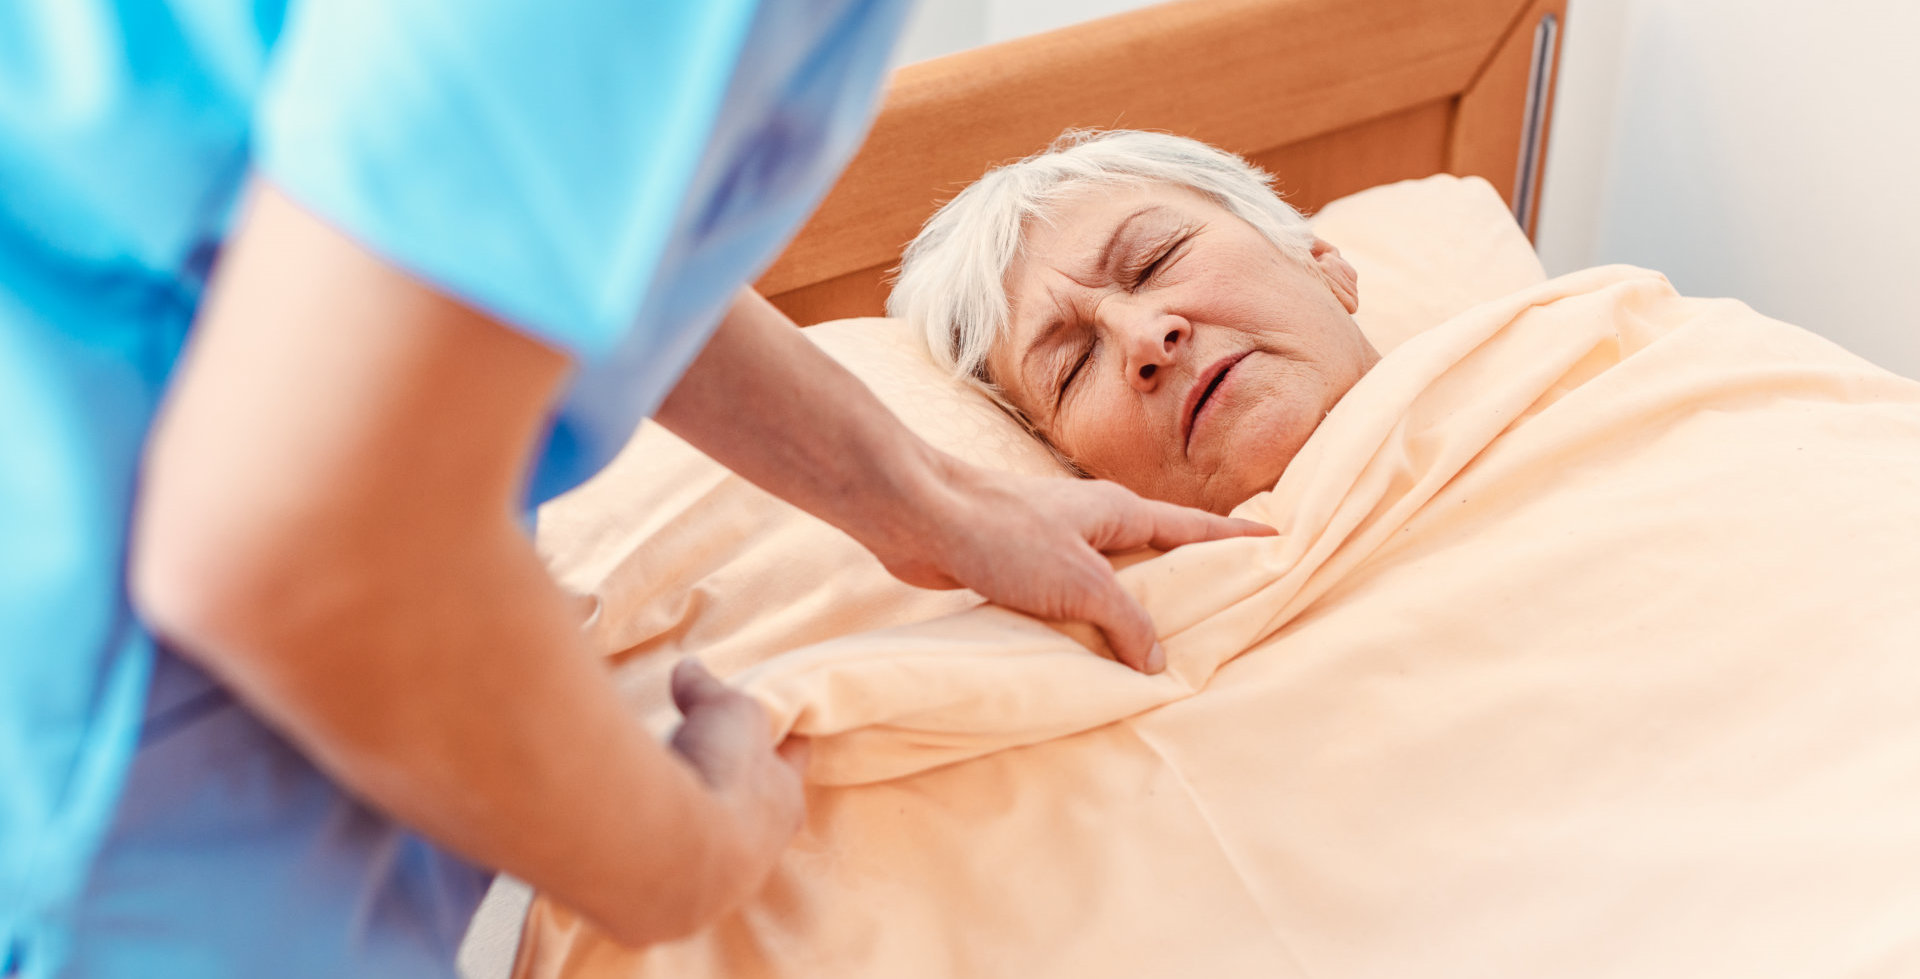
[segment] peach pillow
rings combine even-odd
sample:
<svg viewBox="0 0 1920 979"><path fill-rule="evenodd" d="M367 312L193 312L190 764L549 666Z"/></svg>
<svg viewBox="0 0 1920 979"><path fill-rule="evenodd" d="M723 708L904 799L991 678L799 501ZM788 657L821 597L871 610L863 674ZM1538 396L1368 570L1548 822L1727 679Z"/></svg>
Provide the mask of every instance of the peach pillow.
<svg viewBox="0 0 1920 979"><path fill-rule="evenodd" d="M1326 204L1312 219L1316 234L1334 244L1359 272L1361 303L1354 319L1383 355L1413 335L1480 303L1544 281L1547 277L1535 252L1496 190L1483 178L1442 174L1372 188Z"/></svg>

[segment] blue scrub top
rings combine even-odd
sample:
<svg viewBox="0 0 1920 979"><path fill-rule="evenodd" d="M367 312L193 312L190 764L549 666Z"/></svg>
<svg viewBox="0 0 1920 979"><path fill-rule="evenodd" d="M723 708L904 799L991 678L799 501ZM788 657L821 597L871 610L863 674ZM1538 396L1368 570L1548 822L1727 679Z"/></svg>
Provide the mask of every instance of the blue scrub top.
<svg viewBox="0 0 1920 979"><path fill-rule="evenodd" d="M574 357L579 368L533 482L534 503L578 482L609 458L695 356L737 288L757 276L816 203L863 135L905 0L312 0L12 0L0 5L0 976L452 975L452 955L485 879L358 804L201 672L157 645L129 610L122 567L138 455L248 173L255 171L398 266Z"/></svg>

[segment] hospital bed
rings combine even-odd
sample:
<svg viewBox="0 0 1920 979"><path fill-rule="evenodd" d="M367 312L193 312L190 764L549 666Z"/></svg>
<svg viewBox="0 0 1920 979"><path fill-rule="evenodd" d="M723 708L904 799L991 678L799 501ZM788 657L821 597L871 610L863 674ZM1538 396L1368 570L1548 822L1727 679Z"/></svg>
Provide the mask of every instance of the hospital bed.
<svg viewBox="0 0 1920 979"><path fill-rule="evenodd" d="M1443 173L1483 177L1529 235L1535 226L1566 1L1546 0L1182 0L907 66L896 73L868 140L816 214L756 285L801 325L882 315L888 269L932 210L988 168L1036 152L1067 128L1138 128L1184 134L1236 152L1275 173L1287 200L1307 212L1370 187ZM506 975L527 902L524 890L504 881L484 906L460 958L470 979ZM603 637L641 711L656 707L657 672L623 657L643 629ZM931 603L899 612L903 620L951 610ZM579 531L618 539L606 526ZM802 630L791 642L822 637ZM761 635L745 645L781 642Z"/></svg>
<svg viewBox="0 0 1920 979"><path fill-rule="evenodd" d="M896 74L873 131L833 192L757 287L803 325L852 316L880 315L885 295L884 275L933 209L992 166L1034 153L1067 128L1132 128L1179 133L1233 151L1275 173L1290 203L1306 211L1368 187L1442 172L1485 177L1508 203L1529 234L1535 225L1566 2L1556 0L1184 0L906 66Z"/></svg>

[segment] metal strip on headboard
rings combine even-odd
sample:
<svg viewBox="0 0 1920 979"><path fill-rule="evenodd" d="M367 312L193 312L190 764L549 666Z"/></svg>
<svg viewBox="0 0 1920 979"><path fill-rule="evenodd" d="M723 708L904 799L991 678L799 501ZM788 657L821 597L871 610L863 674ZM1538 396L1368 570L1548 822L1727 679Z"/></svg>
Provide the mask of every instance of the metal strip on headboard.
<svg viewBox="0 0 1920 979"><path fill-rule="evenodd" d="M1516 176L1513 208L1518 225L1529 234L1533 232L1539 176L1543 164L1545 124L1549 100L1555 51L1558 41L1558 16L1550 12L1542 16L1535 29L1531 64L1525 103L1525 117Z"/></svg>

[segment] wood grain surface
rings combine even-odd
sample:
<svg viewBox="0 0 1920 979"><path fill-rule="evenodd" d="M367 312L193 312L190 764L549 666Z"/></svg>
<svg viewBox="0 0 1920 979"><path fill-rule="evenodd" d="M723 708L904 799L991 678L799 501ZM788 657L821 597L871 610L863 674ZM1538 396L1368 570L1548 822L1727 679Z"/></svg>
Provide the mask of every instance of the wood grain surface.
<svg viewBox="0 0 1920 979"><path fill-rule="evenodd" d="M1564 15L1565 0L1180 0L907 66L896 73L867 140L826 200L757 286L800 324L882 312L886 274L931 211L991 167L1038 152L1067 128L1137 128L1184 134L1242 154L1273 171L1289 201L1306 210L1377 183L1447 171L1484 176L1511 199L1519 155L1534 24L1547 11Z"/></svg>

